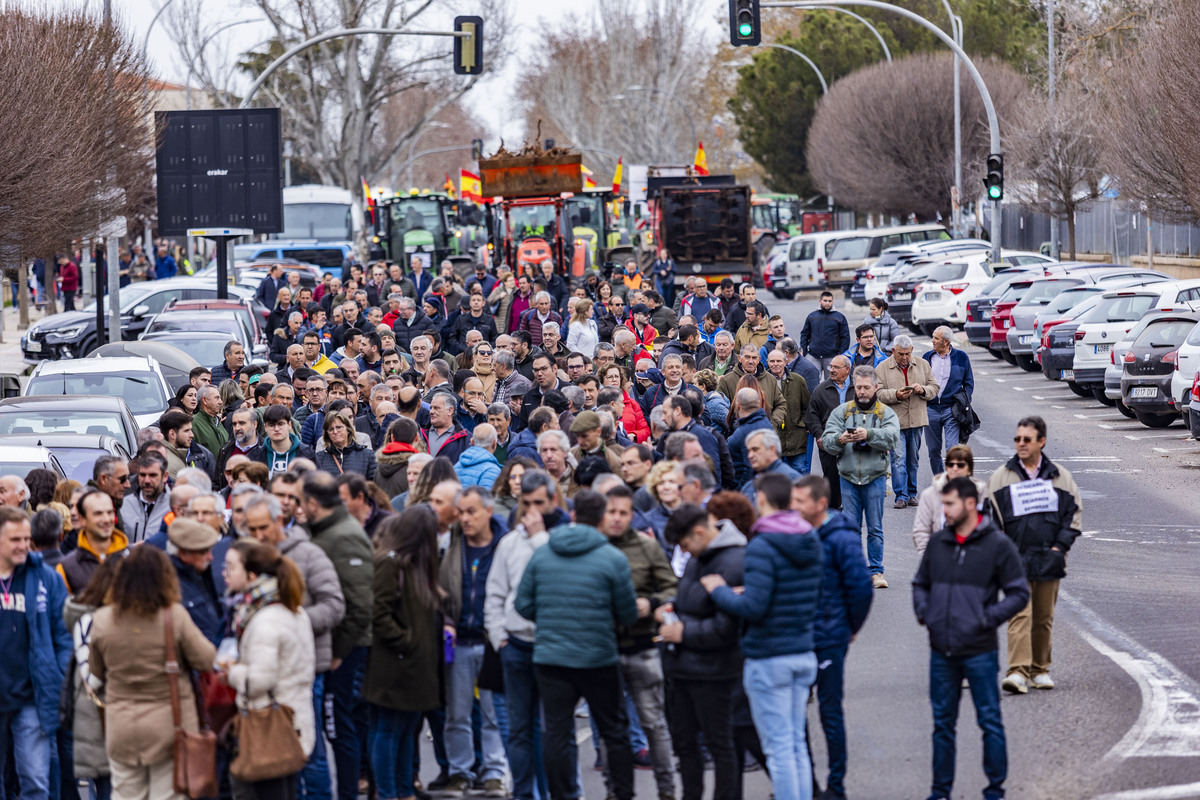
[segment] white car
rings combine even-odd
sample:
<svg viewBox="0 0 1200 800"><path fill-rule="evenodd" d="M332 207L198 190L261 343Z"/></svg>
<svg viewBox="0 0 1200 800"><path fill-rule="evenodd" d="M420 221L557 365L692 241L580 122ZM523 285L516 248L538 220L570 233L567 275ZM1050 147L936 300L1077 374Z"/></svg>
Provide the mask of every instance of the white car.
<svg viewBox="0 0 1200 800"><path fill-rule="evenodd" d="M788 290L798 290L818 288L825 284L824 265L837 241L855 236L856 231L831 231L799 235L788 240L787 277Z"/></svg>
<svg viewBox="0 0 1200 800"><path fill-rule="evenodd" d="M933 327L943 324L962 325L966 320L967 301L979 296L984 287L990 283L994 276L992 267L986 255L934 265L926 268L924 278L914 293L912 320L914 324L924 327Z"/></svg>
<svg viewBox="0 0 1200 800"><path fill-rule="evenodd" d="M1200 368L1200 324L1191 332L1177 351L1175 368L1171 383L1171 394L1189 427L1191 427L1191 392Z"/></svg>
<svg viewBox="0 0 1200 800"><path fill-rule="evenodd" d="M139 427L154 426L165 411L174 393L157 360L150 356L130 357L95 357L44 362L37 366L25 386L23 396L27 397L43 395L82 395L115 397L124 400Z"/></svg>
<svg viewBox="0 0 1200 800"><path fill-rule="evenodd" d="M1113 365L1113 347L1149 312L1156 309L1190 307L1190 303L1200 299L1200 278L1181 281L1170 281L1106 292L1097 306L1082 318L1075 334L1075 350L1074 365L1075 383L1092 391L1097 400L1106 405L1116 402L1105 393L1105 374L1108 367Z"/></svg>

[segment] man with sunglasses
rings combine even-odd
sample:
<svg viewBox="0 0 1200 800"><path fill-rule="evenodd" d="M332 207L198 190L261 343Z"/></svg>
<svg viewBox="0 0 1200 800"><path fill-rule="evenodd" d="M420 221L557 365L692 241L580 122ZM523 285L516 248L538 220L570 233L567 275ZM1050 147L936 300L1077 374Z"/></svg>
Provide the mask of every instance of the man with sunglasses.
<svg viewBox="0 0 1200 800"><path fill-rule="evenodd" d="M994 473L988 482L987 497L996 522L1018 546L1030 587L1030 600L1008 624L1008 673L1001 685L1007 692L1024 695L1030 687L1047 690L1055 688L1049 673L1051 662L1051 635L1060 579L1066 576L1066 555L1081 530L1081 496L1073 477L1065 468L1052 462L1044 453L1047 432L1046 423L1041 417L1031 416L1018 421L1015 439L1016 455Z"/></svg>

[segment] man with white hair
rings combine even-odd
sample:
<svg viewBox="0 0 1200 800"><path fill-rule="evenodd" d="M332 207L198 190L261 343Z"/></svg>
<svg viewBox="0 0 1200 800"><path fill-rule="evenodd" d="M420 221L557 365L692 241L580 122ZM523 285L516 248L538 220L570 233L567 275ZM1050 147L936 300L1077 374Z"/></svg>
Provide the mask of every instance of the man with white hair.
<svg viewBox="0 0 1200 800"><path fill-rule="evenodd" d="M934 330L932 338L933 349L924 353L921 357L930 364L934 381L938 384L939 390L935 397L927 398L928 425L925 434L932 472L936 475L944 471L943 448L947 451L962 441L958 420L955 413L955 398L964 394L968 404L972 401L974 386L973 373L969 357L962 350L953 347L953 332L948 326L940 326Z"/></svg>
<svg viewBox="0 0 1200 800"><path fill-rule="evenodd" d="M762 428L751 431L745 438L746 457L754 476L741 486L741 491L757 508L756 499L755 481L759 475L775 473L783 474L793 481L801 477L801 474L782 460L782 444L778 434L773 428Z"/></svg>
<svg viewBox="0 0 1200 800"><path fill-rule="evenodd" d="M230 434L219 420L222 405L219 390L211 385L205 385L198 390L198 405L192 420L194 440L215 455L219 453L228 441Z"/></svg>
<svg viewBox="0 0 1200 800"><path fill-rule="evenodd" d="M457 399L451 392L436 392L429 401L429 427L420 431L420 436L424 443L426 452L436 457L445 456L455 463L468 446L470 434L456 421Z"/></svg>
<svg viewBox="0 0 1200 800"><path fill-rule="evenodd" d="M0 476L0 506L8 506L24 510L28 510L29 489L22 477L15 475Z"/></svg>
<svg viewBox="0 0 1200 800"><path fill-rule="evenodd" d="M560 492L565 496L573 495L573 488L577 491L579 487L572 487L571 479L574 467L571 456L569 438L562 430L550 429L542 432L537 439L537 450L546 471L558 484Z"/></svg>
<svg viewBox="0 0 1200 800"><path fill-rule="evenodd" d="M701 360L698 365L699 370L710 369L720 378L737 367L738 363L734 355L735 343L734 335L728 331L722 330L715 334L713 341L714 354Z"/></svg>
<svg viewBox="0 0 1200 800"><path fill-rule="evenodd" d="M556 359L562 358L565 359L570 353L563 343L561 337L561 328L558 323L550 321L545 323L542 327L542 341L541 345L544 352Z"/></svg>
<svg viewBox="0 0 1200 800"><path fill-rule="evenodd" d="M533 346L542 346L543 340L543 327L548 322L552 322L561 327L562 319L560 314L552 308L553 303L551 295L544 290L534 295L533 307L524 313L519 324L518 330L529 332Z"/></svg>

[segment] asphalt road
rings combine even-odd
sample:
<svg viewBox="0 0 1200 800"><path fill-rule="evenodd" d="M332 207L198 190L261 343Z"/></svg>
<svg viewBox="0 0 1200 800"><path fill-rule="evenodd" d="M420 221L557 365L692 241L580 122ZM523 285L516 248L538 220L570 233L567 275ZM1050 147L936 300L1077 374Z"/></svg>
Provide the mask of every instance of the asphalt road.
<svg viewBox="0 0 1200 800"><path fill-rule="evenodd" d="M1180 425L1154 432L1089 399L1077 398L1068 388L999 361L968 345L976 376L975 407L984 424L972 438L977 475L984 478L1012 455L1011 437L1019 417L1040 414L1049 425L1048 455L1071 470L1084 496L1084 532L1069 556L1069 576L1063 581L1054 632L1054 690L1002 697L1009 752L1008 797L1041 800L1145 800L1200 798L1200 536L1193 485L1200 466L1200 447ZM853 800L921 799L929 795L932 726L928 700L928 647L926 633L914 622L908 581L918 565L910 534L915 509L896 511L889 504L884 513L886 571L892 588L877 591L870 618L849 652L846 707L850 759L847 790ZM969 698L964 694L959 725L957 798L979 798L983 785L980 737ZM580 753L586 798L605 797L585 719L579 722ZM814 293L791 302L761 297L797 337L817 298ZM761 771L745 775L745 798L767 800L771 786ZM826 761L814 705L809 718L818 773L823 782ZM656 797L652 773L637 772L638 797ZM854 326L865 314L839 297L837 304ZM919 486L927 486L932 478L922 451ZM915 337L919 354L929 349L927 337ZM999 641L1002 661L1006 652L1003 630Z"/></svg>

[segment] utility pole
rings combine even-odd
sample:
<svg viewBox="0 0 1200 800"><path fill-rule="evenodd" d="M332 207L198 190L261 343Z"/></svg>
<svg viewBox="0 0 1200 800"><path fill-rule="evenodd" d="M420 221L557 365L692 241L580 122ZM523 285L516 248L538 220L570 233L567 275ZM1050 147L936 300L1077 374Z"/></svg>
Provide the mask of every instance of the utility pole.
<svg viewBox="0 0 1200 800"><path fill-rule="evenodd" d="M109 341L120 342L122 338L120 319L119 284L119 235L114 221L110 222L108 229L105 233L106 249L105 265L107 273L107 289L109 305L108 311ZM100 272L97 264L97 343L101 345L104 341L101 309L103 305L102 298L103 290L100 285ZM109 32L113 32L112 7L112 0L104 0L105 25ZM107 68L106 81L107 87L110 91L114 80L111 58ZM107 130L109 140L106 144L111 145L112 132L110 123ZM104 191L116 191L116 187L110 182ZM110 180L115 177L110 171Z"/></svg>
<svg viewBox="0 0 1200 800"><path fill-rule="evenodd" d="M1048 52L1048 105L1049 123L1051 127L1051 135L1050 139L1052 150L1057 149L1056 136L1056 62L1055 39L1055 0L1047 0ZM1060 222L1055 216L1051 214L1050 251L1050 256L1055 259L1059 259L1061 254L1061 247L1059 239L1060 227ZM1051 152L1052 159L1056 158L1056 152Z"/></svg>

